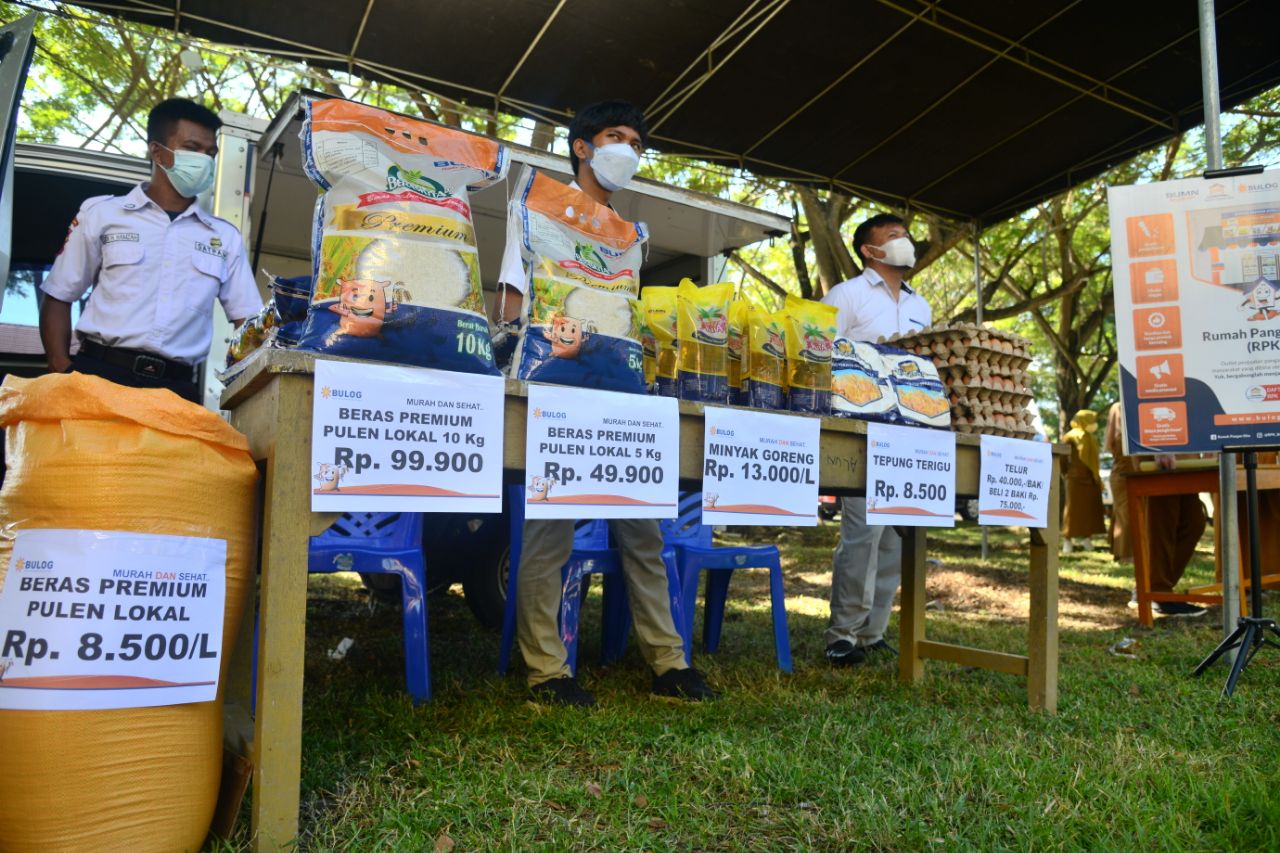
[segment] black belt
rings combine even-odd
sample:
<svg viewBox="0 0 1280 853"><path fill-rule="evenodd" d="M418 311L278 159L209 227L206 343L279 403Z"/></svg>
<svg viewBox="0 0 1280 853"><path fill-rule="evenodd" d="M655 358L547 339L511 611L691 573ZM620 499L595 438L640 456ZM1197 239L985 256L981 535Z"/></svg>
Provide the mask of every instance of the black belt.
<svg viewBox="0 0 1280 853"><path fill-rule="evenodd" d="M137 376L158 380L165 380L179 382L195 382L198 374L198 366L165 358L143 351L118 347L111 347L83 337L80 342L80 353L108 364L129 369Z"/></svg>

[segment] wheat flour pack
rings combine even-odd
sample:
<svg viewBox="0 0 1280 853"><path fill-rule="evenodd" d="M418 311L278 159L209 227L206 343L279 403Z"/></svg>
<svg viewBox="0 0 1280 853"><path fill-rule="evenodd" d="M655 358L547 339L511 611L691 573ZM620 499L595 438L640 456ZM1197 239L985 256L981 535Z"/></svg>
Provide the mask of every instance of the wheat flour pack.
<svg viewBox="0 0 1280 853"><path fill-rule="evenodd" d="M897 422L897 399L879 351L873 344L840 337L833 342L831 393L831 407L833 415L869 420Z"/></svg>
<svg viewBox="0 0 1280 853"><path fill-rule="evenodd" d="M513 361L517 379L633 393L645 392L638 277L647 233L643 224L627 222L607 206L601 205L582 192L526 167L517 181L509 209L507 239L517 241L530 276L525 298L526 326Z"/></svg>
<svg viewBox="0 0 1280 853"><path fill-rule="evenodd" d="M734 288L732 283L711 284L700 288L686 277L677 288L678 386L677 396L681 399L709 403L727 404L729 395L727 357L729 305L732 301Z"/></svg>
<svg viewBox="0 0 1280 853"><path fill-rule="evenodd" d="M923 357L887 345L877 345L897 399L898 415L905 424L943 428L950 428L950 404L946 388L942 383L931 358Z"/></svg>
<svg viewBox="0 0 1280 853"><path fill-rule="evenodd" d="M313 242L314 292L299 347L321 352L474 373L495 373L480 277L469 193L502 180L508 168L507 148L487 138L348 101L333 99L308 103L302 131L305 172L323 191L316 208Z"/></svg>

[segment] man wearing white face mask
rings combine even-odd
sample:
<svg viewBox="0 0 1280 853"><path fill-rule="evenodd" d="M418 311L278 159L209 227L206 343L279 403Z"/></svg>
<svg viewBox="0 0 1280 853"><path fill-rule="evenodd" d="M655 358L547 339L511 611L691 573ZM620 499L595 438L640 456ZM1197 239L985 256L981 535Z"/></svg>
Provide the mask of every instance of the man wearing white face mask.
<svg viewBox="0 0 1280 853"><path fill-rule="evenodd" d="M40 322L41 336L51 371L93 374L131 387L166 388L193 402L201 402L200 363L211 346L213 302L220 301L226 314L237 326L260 309L262 301L249 268L241 235L234 225L203 210L195 198L213 185L217 136L221 121L205 107L184 99L169 99L151 109L146 129L153 176L123 196L100 196L85 201L70 226L66 242L44 283ZM71 356L71 306L92 286L93 290L75 329L80 351Z"/></svg>
<svg viewBox="0 0 1280 853"><path fill-rule="evenodd" d="M594 706L594 696L581 686L568 665L566 648L556 624L562 595L561 569L572 554L575 524L573 520L526 520L523 530L517 589L517 641L529 672L530 700L542 704L584 707ZM656 696L688 701L711 700L718 696L699 671L689 668L671 610L660 526L655 519L614 519L609 522L612 537L620 554L635 633L643 657L653 672L651 691ZM610 100L579 110L569 127L570 161L576 179L571 185L600 205L609 206L612 194L626 185L635 173L648 134L643 114L633 104ZM518 318L529 275L522 261L518 244L508 243L499 279L501 290L495 320L508 322Z"/></svg>
<svg viewBox="0 0 1280 853"><path fill-rule="evenodd" d="M829 626L826 633L826 657L834 666L863 664L870 656L897 654L883 639L901 575L901 539L894 528L866 524L866 498L843 497L840 541L834 553ZM853 238L853 251L864 266L864 273L835 286L821 301L838 307L837 325L840 335L854 340L874 342L880 337L916 331L931 324L931 307L904 279L916 262L915 249L902 219L891 214L879 214L858 225Z"/></svg>

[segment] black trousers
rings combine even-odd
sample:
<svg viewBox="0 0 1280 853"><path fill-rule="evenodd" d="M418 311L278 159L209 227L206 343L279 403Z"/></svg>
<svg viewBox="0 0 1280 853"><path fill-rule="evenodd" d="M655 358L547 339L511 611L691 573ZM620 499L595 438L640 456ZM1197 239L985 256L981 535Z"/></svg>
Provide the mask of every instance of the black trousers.
<svg viewBox="0 0 1280 853"><path fill-rule="evenodd" d="M189 378L179 379L159 379L137 374L130 368L111 364L78 352L72 359L71 371L97 376L124 386L140 388L165 388L196 404L203 405L203 388Z"/></svg>

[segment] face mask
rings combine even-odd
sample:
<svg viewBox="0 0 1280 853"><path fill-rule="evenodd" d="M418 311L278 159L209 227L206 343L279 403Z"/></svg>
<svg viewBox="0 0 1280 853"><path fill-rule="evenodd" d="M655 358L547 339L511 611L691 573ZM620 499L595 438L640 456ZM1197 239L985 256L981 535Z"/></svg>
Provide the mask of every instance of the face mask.
<svg viewBox="0 0 1280 853"><path fill-rule="evenodd" d="M598 182L606 190L610 192L618 191L627 185L639 167L639 156L631 146L623 143L611 143L597 148L588 144L594 155L588 162L591 166Z"/></svg>
<svg viewBox="0 0 1280 853"><path fill-rule="evenodd" d="M900 237L886 241L881 246L874 247L884 253L884 257L877 259L889 266L909 268L916 264L915 248L910 239L905 237Z"/></svg>
<svg viewBox="0 0 1280 853"><path fill-rule="evenodd" d="M180 196L187 198L194 198L211 187L214 180L215 161L213 157L199 152L183 150L173 150L161 145L174 154L174 163L172 167L161 167Z"/></svg>

